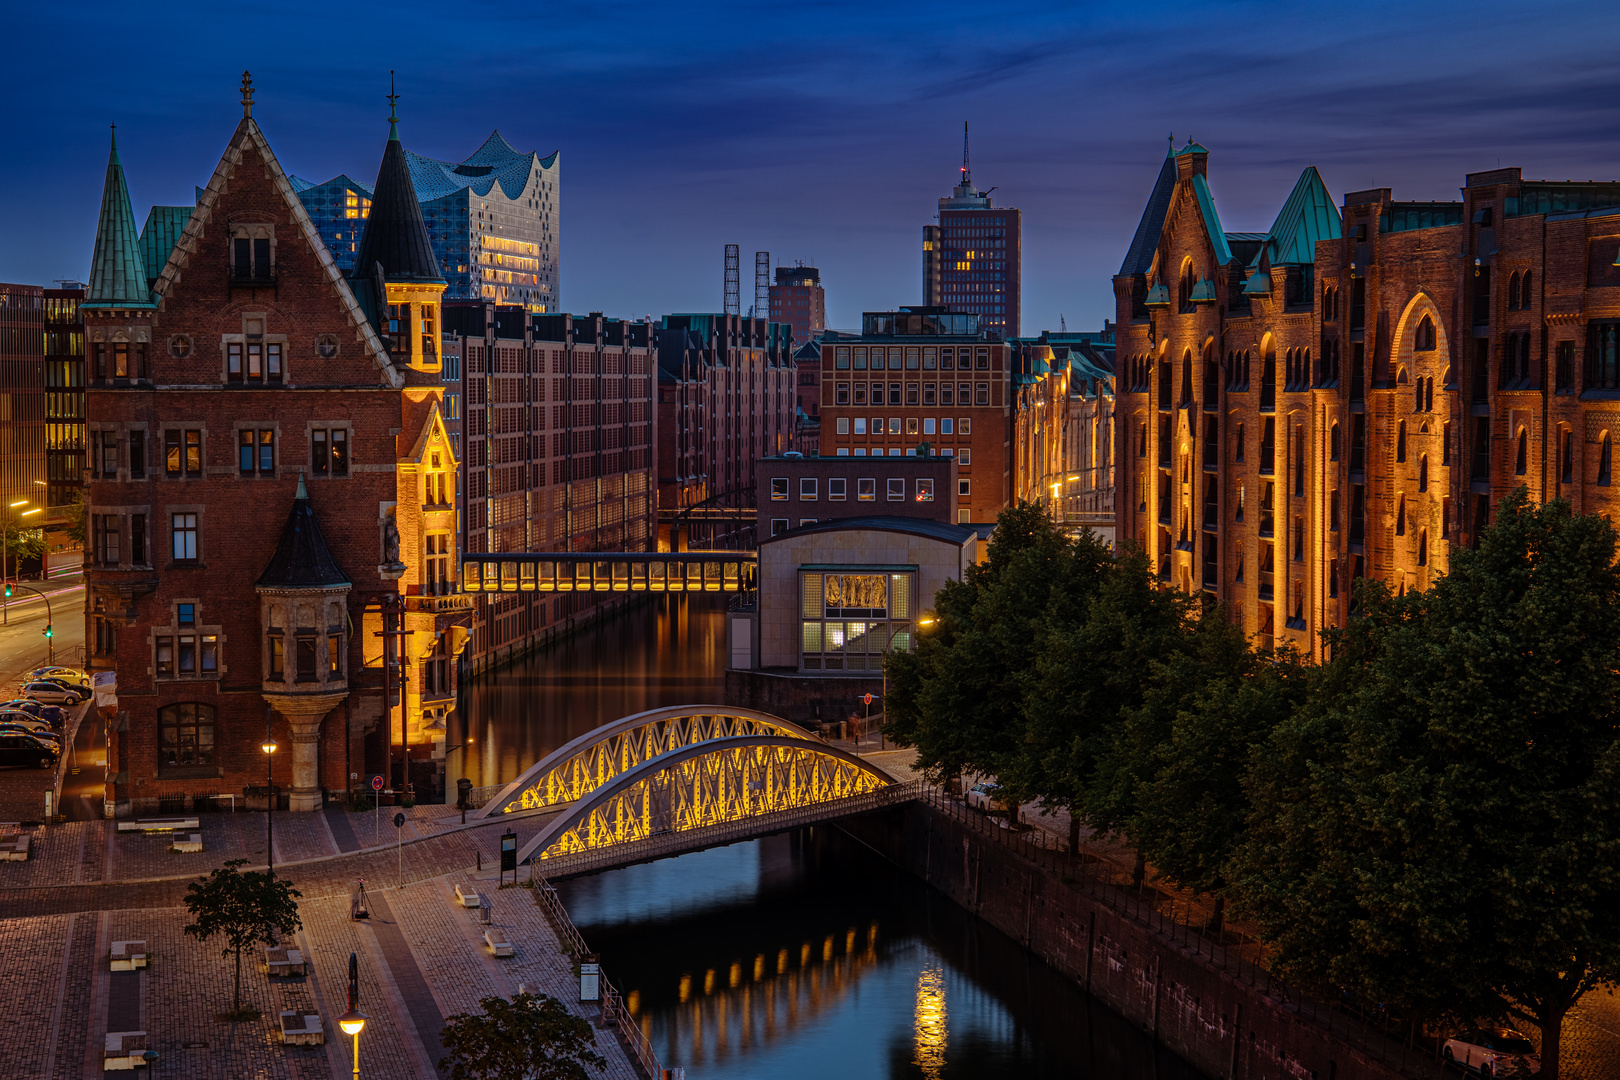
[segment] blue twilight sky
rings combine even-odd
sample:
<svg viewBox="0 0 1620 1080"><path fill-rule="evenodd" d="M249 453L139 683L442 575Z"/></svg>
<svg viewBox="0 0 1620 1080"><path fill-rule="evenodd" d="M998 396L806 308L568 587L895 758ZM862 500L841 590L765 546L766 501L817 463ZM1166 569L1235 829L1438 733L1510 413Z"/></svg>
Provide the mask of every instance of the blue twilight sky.
<svg viewBox="0 0 1620 1080"><path fill-rule="evenodd" d="M270 5L55 3L10 4L0 98L7 103L0 153L0 280L43 283L87 274L111 122L115 122L139 221L152 203L186 203L211 171L240 113L237 86L243 68L254 71L257 117L286 169L317 182L343 171L370 182L386 135L388 69L397 68L405 144L423 154L459 160L498 127L519 150L561 151L562 299L565 309L635 316L721 307L723 244L742 245L746 294L754 250L821 267L833 327L858 325L859 313L920 300L920 231L956 177L963 120L972 122L974 180L1024 212L1024 330L1094 327L1114 311L1110 286L1172 132L1210 147L1212 184L1227 230L1265 230L1304 165L1317 164L1333 193L1390 185L1401 199L1455 199L1464 171L1518 164L1536 178L1620 177L1620 8L1596 3L1124 3L707 3L279 2Z"/></svg>

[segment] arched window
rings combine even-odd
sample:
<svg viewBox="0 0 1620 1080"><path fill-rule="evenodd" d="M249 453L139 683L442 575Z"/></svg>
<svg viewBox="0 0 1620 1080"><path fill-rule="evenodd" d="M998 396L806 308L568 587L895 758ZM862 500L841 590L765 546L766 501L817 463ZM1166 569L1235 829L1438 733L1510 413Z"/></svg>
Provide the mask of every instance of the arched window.
<svg viewBox="0 0 1620 1080"><path fill-rule="evenodd" d="M1424 404L1424 379L1420 377L1413 381L1415 399L1413 408L1415 412L1422 412Z"/></svg>
<svg viewBox="0 0 1620 1080"><path fill-rule="evenodd" d="M1264 356L1262 363L1262 381L1260 401L1260 409L1265 410L1274 409L1276 388L1276 355L1274 349L1268 349Z"/></svg>
<svg viewBox="0 0 1620 1080"><path fill-rule="evenodd" d="M1436 347L1436 333L1434 324L1430 316L1426 315L1419 322L1414 339L1414 350L1419 351L1433 351Z"/></svg>
<svg viewBox="0 0 1620 1080"><path fill-rule="evenodd" d="M1158 381L1159 409L1169 409L1171 405L1172 374L1171 364L1166 356L1158 361L1159 375Z"/></svg>
<svg viewBox="0 0 1620 1080"><path fill-rule="evenodd" d="M167 706L159 710L159 768L175 767L210 766L214 764L214 734L215 712L213 705L199 703L180 703Z"/></svg>
<svg viewBox="0 0 1620 1080"><path fill-rule="evenodd" d="M1219 366L1212 345L1206 345L1203 354L1204 373L1203 386L1204 400L1203 404L1206 409L1217 408L1219 399L1220 379Z"/></svg>
<svg viewBox="0 0 1620 1080"><path fill-rule="evenodd" d="M1192 354L1188 349L1184 354L1182 364L1181 393L1179 404L1184 405L1190 405L1193 399L1192 390Z"/></svg>
<svg viewBox="0 0 1620 1080"><path fill-rule="evenodd" d="M1410 379L1408 371L1404 365L1398 368L1396 381L1397 385L1408 385Z"/></svg>
<svg viewBox="0 0 1620 1080"><path fill-rule="evenodd" d="M1510 310L1517 310L1520 305L1520 283L1521 275L1517 272L1510 274L1508 297L1508 306Z"/></svg>
<svg viewBox="0 0 1620 1080"><path fill-rule="evenodd" d="M1303 351L1300 360L1299 371L1301 383L1301 389L1308 389L1311 372L1311 353L1308 348Z"/></svg>
<svg viewBox="0 0 1620 1080"><path fill-rule="evenodd" d="M1417 544L1417 565L1422 566L1426 565L1427 561L1427 533L1426 529L1420 529L1418 533Z"/></svg>
<svg viewBox="0 0 1620 1080"><path fill-rule="evenodd" d="M1426 492L1428 489L1428 458L1426 454L1422 454L1419 460L1418 487L1419 492Z"/></svg>
<svg viewBox="0 0 1620 1080"><path fill-rule="evenodd" d="M1396 456L1395 460L1398 462L1405 462L1406 458L1406 439L1407 427L1406 422L1403 420L1398 423L1396 445Z"/></svg>
<svg viewBox="0 0 1620 1080"><path fill-rule="evenodd" d="M1340 459L1341 449L1341 437L1339 424L1336 422L1330 426L1330 460L1337 461Z"/></svg>
<svg viewBox="0 0 1620 1080"><path fill-rule="evenodd" d="M1424 411L1428 412L1432 412L1434 407L1433 397L1434 393L1434 380L1432 376L1424 379L1425 389L1425 394Z"/></svg>
<svg viewBox="0 0 1620 1080"><path fill-rule="evenodd" d="M1611 454L1612 446L1609 432L1603 431L1600 436L1597 478L1597 484L1609 487L1611 479Z"/></svg>
<svg viewBox="0 0 1620 1080"><path fill-rule="evenodd" d="M1531 307L1532 293L1532 272L1527 270L1523 273L1521 281L1520 308L1527 310Z"/></svg>
<svg viewBox="0 0 1620 1080"><path fill-rule="evenodd" d="M1522 476L1527 474L1527 430L1521 426L1517 434L1517 445L1515 463L1515 474Z"/></svg>
<svg viewBox="0 0 1620 1080"><path fill-rule="evenodd" d="M1406 527L1406 509L1404 493L1397 497L1397 508L1395 530L1397 536L1405 535Z"/></svg>

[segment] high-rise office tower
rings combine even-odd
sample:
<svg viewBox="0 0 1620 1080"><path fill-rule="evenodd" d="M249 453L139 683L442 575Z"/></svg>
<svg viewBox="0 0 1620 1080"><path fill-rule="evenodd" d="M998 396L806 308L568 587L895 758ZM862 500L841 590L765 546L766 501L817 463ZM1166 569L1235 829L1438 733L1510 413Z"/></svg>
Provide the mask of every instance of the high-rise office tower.
<svg viewBox="0 0 1620 1080"><path fill-rule="evenodd" d="M964 128L964 152L960 181L949 197L939 198L938 224L925 226L923 236L924 305L948 307L953 311L980 315L979 326L1007 338L1020 335L1021 212L1015 208L995 207L990 197L993 188L981 192L973 186L965 123Z"/></svg>
<svg viewBox="0 0 1620 1080"><path fill-rule="evenodd" d="M517 151L495 131L474 154L459 163L442 161L406 151L405 157L450 300L482 300L520 306L533 313L558 312L560 280L558 220L560 159L557 151L547 157ZM319 185L294 177L288 177L340 270L353 272L360 236L370 211L372 194L370 186L342 174Z"/></svg>

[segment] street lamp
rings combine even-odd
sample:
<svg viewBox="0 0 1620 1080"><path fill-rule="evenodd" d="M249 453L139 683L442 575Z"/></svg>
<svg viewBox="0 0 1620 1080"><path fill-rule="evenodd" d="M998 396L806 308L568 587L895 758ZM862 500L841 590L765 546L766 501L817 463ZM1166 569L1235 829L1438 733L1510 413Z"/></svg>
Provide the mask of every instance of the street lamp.
<svg viewBox="0 0 1620 1080"><path fill-rule="evenodd" d="M267 724L266 737L260 747L266 758L267 774L267 863L269 874L273 878L273 814L275 803L272 769L273 756L278 747L270 732L271 716L270 710L267 706Z"/></svg>
<svg viewBox="0 0 1620 1080"><path fill-rule="evenodd" d="M358 1050L359 1036L368 1017L358 1010L358 970L356 954L351 952L349 967L350 984L348 1010L338 1018L338 1023L343 1033L353 1038L353 1077L358 1080L360 1074L358 1060Z"/></svg>

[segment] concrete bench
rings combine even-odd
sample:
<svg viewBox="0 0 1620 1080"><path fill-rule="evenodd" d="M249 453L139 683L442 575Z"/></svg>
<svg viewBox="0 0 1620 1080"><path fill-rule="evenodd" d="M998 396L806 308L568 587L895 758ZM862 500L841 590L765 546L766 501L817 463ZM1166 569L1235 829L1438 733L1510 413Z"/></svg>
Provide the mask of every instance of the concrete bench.
<svg viewBox="0 0 1620 1080"><path fill-rule="evenodd" d="M493 928L484 931L483 938L486 945L495 957L512 957L514 953L513 946L501 930Z"/></svg>
<svg viewBox="0 0 1620 1080"><path fill-rule="evenodd" d="M197 817L177 817L173 818L156 818L118 821L117 832L141 832L146 833L171 832L200 829L200 823Z"/></svg>
<svg viewBox="0 0 1620 1080"><path fill-rule="evenodd" d="M482 906L482 898L480 893L466 885L457 883L454 887L454 897L461 906L468 908L477 908Z"/></svg>
<svg viewBox="0 0 1620 1080"><path fill-rule="evenodd" d="M143 940L113 941L109 955L111 971L131 971L148 966L147 942Z"/></svg>
<svg viewBox="0 0 1620 1080"><path fill-rule="evenodd" d="M147 1036L145 1032L110 1032L105 1036L104 1053L104 1071L129 1070L148 1065L144 1055L147 1050Z"/></svg>
<svg viewBox="0 0 1620 1080"><path fill-rule="evenodd" d="M32 837L27 834L17 834L0 837L0 861L26 861L29 857Z"/></svg>
<svg viewBox="0 0 1620 1080"><path fill-rule="evenodd" d="M265 958L259 965L261 971L272 977L279 976L301 976L307 973L306 962L299 949L282 947L268 947L264 950Z"/></svg>
<svg viewBox="0 0 1620 1080"><path fill-rule="evenodd" d="M324 1026L318 1013L306 1010L288 1010L280 1013L281 1038L283 1043L289 1045L320 1045L325 1043Z"/></svg>
<svg viewBox="0 0 1620 1080"><path fill-rule="evenodd" d="M191 833L177 835L170 844L170 851L177 853L200 853L204 850L201 833Z"/></svg>

